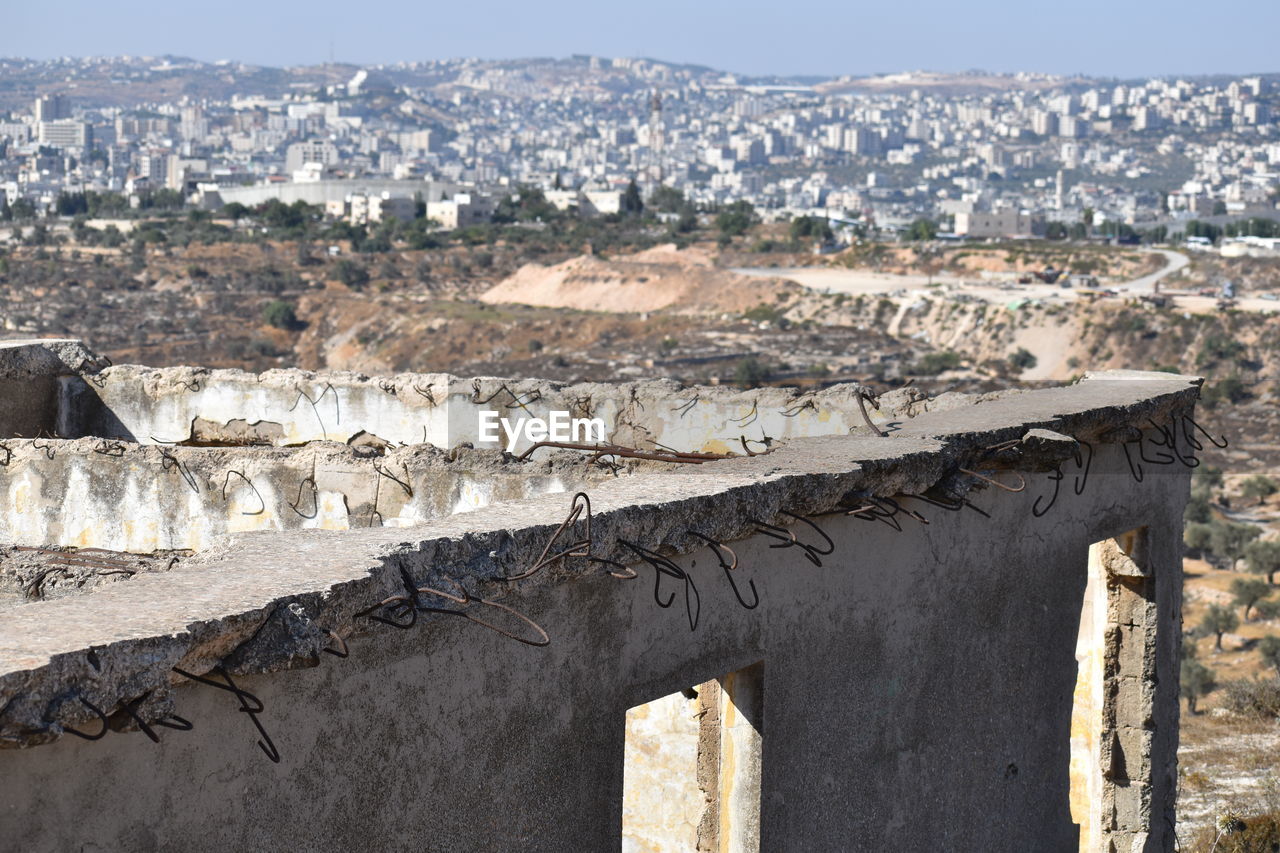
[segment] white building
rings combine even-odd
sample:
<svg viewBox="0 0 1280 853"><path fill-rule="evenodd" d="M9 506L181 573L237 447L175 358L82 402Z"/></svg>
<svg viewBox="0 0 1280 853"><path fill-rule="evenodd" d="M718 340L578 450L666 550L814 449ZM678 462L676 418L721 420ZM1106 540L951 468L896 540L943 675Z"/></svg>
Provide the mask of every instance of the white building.
<svg viewBox="0 0 1280 853"><path fill-rule="evenodd" d="M286 151L286 172L294 172L300 170L307 163L319 163L322 167L338 164L339 154L337 147L331 142L324 140L310 140L291 144Z"/></svg>
<svg viewBox="0 0 1280 853"><path fill-rule="evenodd" d="M426 218L434 220L444 228L455 229L488 222L495 210L491 200L470 193L458 193L451 199L432 202L427 202Z"/></svg>
<svg viewBox="0 0 1280 853"><path fill-rule="evenodd" d="M1043 217L1024 210L1007 209L991 212L956 212L954 232L959 236L976 237L1028 237L1043 234L1044 228Z"/></svg>

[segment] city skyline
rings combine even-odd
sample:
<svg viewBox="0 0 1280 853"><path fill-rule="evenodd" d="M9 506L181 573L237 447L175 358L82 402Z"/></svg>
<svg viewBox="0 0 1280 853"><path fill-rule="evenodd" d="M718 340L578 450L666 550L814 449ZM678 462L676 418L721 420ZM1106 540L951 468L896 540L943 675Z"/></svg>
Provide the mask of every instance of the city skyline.
<svg viewBox="0 0 1280 853"><path fill-rule="evenodd" d="M61 6L59 26L53 27L35 7L13 9L0 40L0 56L49 59L65 56L174 55L207 61L228 60L266 66L312 65L330 61L366 65L472 56L496 60L580 54L650 58L756 76L862 76L918 69L950 73L979 68L998 73L1025 72L1122 78L1277 72L1267 36L1280 26L1280 7L1255 0L1232 5L1230 20L1207 19L1188 3L1166 3L1158 13L1090 0L1052 18L989 0L959 6L926 0L909 15L896 8L827 4L807 7L804 15L780 16L773 5L712 2L689 8L668 0L658 0L600 21L599 9L579 0L499 5L479 23L468 7L426 9L401 2L379 7L380 14L354 18L346 6L330 2L262 6L235 0L221 4L217 15L134 0L107 7L73 0Z"/></svg>

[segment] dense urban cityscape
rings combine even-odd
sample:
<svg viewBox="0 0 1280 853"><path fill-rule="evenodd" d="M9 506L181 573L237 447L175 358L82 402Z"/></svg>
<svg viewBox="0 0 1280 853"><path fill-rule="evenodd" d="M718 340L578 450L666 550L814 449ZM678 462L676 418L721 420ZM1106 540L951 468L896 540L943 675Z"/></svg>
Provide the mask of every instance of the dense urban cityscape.
<svg viewBox="0 0 1280 853"><path fill-rule="evenodd" d="M618 213L633 180L648 198L659 184L674 188L701 210L747 200L768 220L818 213L851 227L894 230L924 216L959 236L1056 235L1083 224L1118 235L1147 231L1162 237L1183 231L1186 221L1273 214L1280 185L1280 90L1275 75L1199 79L1097 80L1039 75L905 73L866 78L758 79L651 60L579 57L517 61L449 60L361 68L336 64L283 70L172 58L0 61L0 191L6 218L58 213L58 196L84 192L121 194L132 204L166 190L199 209L301 199L357 221L414 217L416 200L442 228L488 220L502 197L520 187L540 187L551 204L587 215Z"/></svg>

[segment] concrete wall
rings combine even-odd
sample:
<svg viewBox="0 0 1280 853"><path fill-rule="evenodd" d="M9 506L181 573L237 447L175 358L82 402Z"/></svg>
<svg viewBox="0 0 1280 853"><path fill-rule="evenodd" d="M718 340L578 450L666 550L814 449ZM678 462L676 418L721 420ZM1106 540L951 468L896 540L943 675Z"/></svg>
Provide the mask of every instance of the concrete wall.
<svg viewBox="0 0 1280 853"><path fill-rule="evenodd" d="M227 533L305 529L340 530L362 527L412 525L500 502L546 493L573 491L606 475L582 459L544 458L522 463L493 451L444 452L425 445L388 451L385 455L330 442L300 449L160 447L91 439L74 440L9 440L10 461L0 468L0 542L26 546L65 546L145 553L174 550L203 551Z"/></svg>
<svg viewBox="0 0 1280 853"><path fill-rule="evenodd" d="M0 341L0 437L53 435L56 428L60 376L69 376L93 365L96 357L78 341L61 339L39 339L34 340Z"/></svg>
<svg viewBox="0 0 1280 853"><path fill-rule="evenodd" d="M177 710L195 724L194 732L164 731L155 746L136 733L1 753L0 848L18 850L270 847L324 849L617 850L622 822L624 723L628 708L755 662L765 661L761 850L1070 850L1078 843L1069 803L1075 650L1091 543L1146 526L1160 615L1153 684L1159 713L1150 722L1150 838L1143 850L1169 850L1175 771L1180 533L1186 474L1180 470L1133 483L1118 447L1099 452L1085 495L1063 494L1049 517L1031 518L1029 496L990 491L973 497L993 518L921 508L932 522L895 531L885 524L836 514L820 521L836 548L820 568L761 536L736 543L742 580L755 580L762 603L755 611L740 607L707 549L675 560L695 578L701 599L700 623L692 633L680 606L656 607L650 568L628 583L597 572L520 597L519 606L554 633L551 646L531 649L464 622L437 620L409 632L383 628L352 644L349 660L326 659L320 668L240 679L266 706L261 718L280 751L281 764L269 763L255 745L256 733L230 693L198 685L177 688Z"/></svg>
<svg viewBox="0 0 1280 853"><path fill-rule="evenodd" d="M683 451L742 452L741 437L750 439L752 452L763 451L768 443L788 438L846 433L864 425L851 385L842 385L804 396L791 389L769 388L745 392L730 388L683 389L672 381L654 381L615 385L588 383L573 385L534 380L462 379L444 374L403 374L382 379L347 373L316 374L297 370L270 371L256 375L234 370L159 369L117 366L88 377L65 379L60 406L60 434L69 437L96 435L124 438L142 443L170 442L296 444L316 440L348 441L364 432L395 444L427 443L448 448L463 442L506 450L507 441L485 443L480 440L480 412L495 411L502 417L548 417L551 411L567 411L574 417L604 419L608 441L649 449L657 442ZM909 391L895 393L891 400L907 405L924 395ZM895 410L888 408L875 418L882 422L894 418ZM532 444L522 436L514 448L519 454Z"/></svg>
<svg viewBox="0 0 1280 853"><path fill-rule="evenodd" d="M1198 392L1184 376L1112 376L923 414L884 437L840 435L789 440L768 455L647 471L587 483L595 516L562 529L573 499L546 493L504 501L408 527L239 533L176 566L68 597L9 606L0 622L0 748L0 851L4 850L289 848L293 849L612 850L622 843L627 710L715 678L752 718L751 735L723 703L719 769L708 772L700 727L693 779L671 780L680 797L704 797L714 784L718 849L796 850L1077 850L1085 818L1072 782L1106 767L1099 807L1088 806L1090 838L1107 836L1131 851L1171 850L1176 771L1182 520L1190 470L1147 463L1136 477L1118 441L1135 439L1135 425L1177 423ZM89 450L42 461L34 444L14 441L11 504L42 520L41 537L72 526L86 494L135 481L138 499L121 504L121 528L149 503L162 448L134 448L93 460L96 439L79 440ZM211 484L232 460L261 465L249 477L294 484L307 453L336 453L324 476L369 486L356 449L181 448ZM571 547L635 567L639 578L623 581L579 554L513 583L544 552ZM370 607L418 588L417 625L405 631L369 619ZM1102 643L1102 699L1077 708L1081 657ZM870 496L896 499L929 521L850 516ZM823 550L818 532L788 512L809 519L832 543L819 560L759 532L762 522L789 527L798 542ZM713 551L694 532L731 544L739 560L733 577L753 610L739 603ZM174 668L199 675L226 669L255 700L189 681ZM175 712L195 724L190 732L158 727L158 744L140 734L127 709L153 724ZM1087 489L1072 489L1074 438L1093 442ZM536 640L518 611L546 629L549 645L527 646L448 611ZM965 497L982 509L945 510L913 497L931 489ZM637 560L626 541L669 555L667 574ZM1112 540L1097 553L1092 622L1083 619L1092 546ZM89 701L110 715L111 732L84 742L70 732L98 730ZM239 494L198 510L231 525ZM1056 490L1046 472L1068 467L1051 512L1032 514ZM710 837L703 802L679 812L698 815L698 845ZM1028 482L1019 494L990 487L974 470L1007 483ZM451 591L460 583L474 600L457 605L429 589ZM266 759L255 720L275 743L280 763ZM408 461L435 450L397 449L381 461ZM182 478L167 470L172 485L156 501L178 502ZM444 508L446 487L421 489ZM759 675L747 690L734 679L746 670ZM145 391L147 375L121 371ZM92 529L94 543L116 528Z"/></svg>

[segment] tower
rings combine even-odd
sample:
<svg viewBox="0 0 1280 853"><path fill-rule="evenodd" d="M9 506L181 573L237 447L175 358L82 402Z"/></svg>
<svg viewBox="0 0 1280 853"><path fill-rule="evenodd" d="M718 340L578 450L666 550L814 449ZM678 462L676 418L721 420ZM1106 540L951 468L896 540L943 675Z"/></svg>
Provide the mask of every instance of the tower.
<svg viewBox="0 0 1280 853"><path fill-rule="evenodd" d="M649 180L654 187L661 185L663 178L663 162L664 135L662 121L662 101L660 93L655 90L650 101L649 132Z"/></svg>

